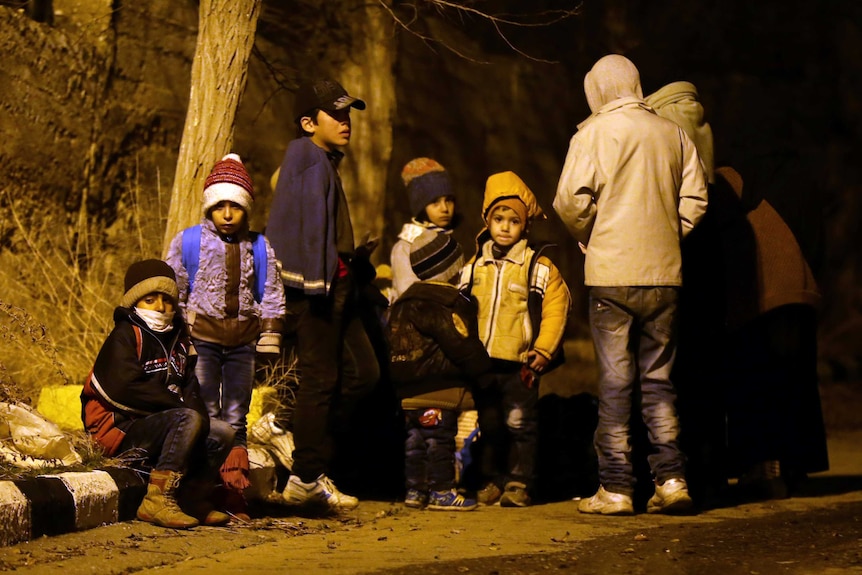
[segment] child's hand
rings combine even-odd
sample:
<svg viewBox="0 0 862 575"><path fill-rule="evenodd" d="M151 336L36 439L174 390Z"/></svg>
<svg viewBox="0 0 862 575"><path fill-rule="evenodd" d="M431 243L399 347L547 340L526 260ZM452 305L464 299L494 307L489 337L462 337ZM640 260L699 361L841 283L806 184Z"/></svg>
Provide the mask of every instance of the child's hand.
<svg viewBox="0 0 862 575"><path fill-rule="evenodd" d="M545 369L549 363L549 360L539 353L534 350L528 351L528 364L529 368L536 372L540 374L544 372Z"/></svg>

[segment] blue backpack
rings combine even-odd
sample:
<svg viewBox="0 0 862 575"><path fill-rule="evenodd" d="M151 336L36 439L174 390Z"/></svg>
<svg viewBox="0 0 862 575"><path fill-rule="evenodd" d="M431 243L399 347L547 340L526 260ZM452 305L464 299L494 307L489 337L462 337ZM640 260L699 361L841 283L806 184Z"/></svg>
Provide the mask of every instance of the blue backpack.
<svg viewBox="0 0 862 575"><path fill-rule="evenodd" d="M183 230L182 245L182 262L187 271L189 278L189 294L193 289L194 279L199 266L201 229L201 225L197 225ZM264 293L267 274L267 255L264 235L256 232L250 232L254 262L254 279L253 292L255 300L260 303Z"/></svg>

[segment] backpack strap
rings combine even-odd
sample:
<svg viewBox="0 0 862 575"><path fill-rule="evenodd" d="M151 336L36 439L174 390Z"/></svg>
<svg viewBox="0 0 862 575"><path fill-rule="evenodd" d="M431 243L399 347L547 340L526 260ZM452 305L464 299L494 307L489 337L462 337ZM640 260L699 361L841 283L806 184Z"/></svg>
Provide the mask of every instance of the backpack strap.
<svg viewBox="0 0 862 575"><path fill-rule="evenodd" d="M199 267L201 232L201 224L187 228L183 232L181 261L188 273L189 287L189 294L193 289L194 280ZM259 303L262 299L264 293L267 274L267 254L264 234L250 231L254 262L254 280L252 288L255 300Z"/></svg>
<svg viewBox="0 0 862 575"><path fill-rule="evenodd" d="M135 336L135 346L137 359L140 361L142 356L143 338L142 331L140 327L136 325L132 324L133 332Z"/></svg>
<svg viewBox="0 0 862 575"><path fill-rule="evenodd" d="M528 314L533 330L533 340L531 346L535 341L539 334L539 327L541 323L543 307L544 292L539 290L537 283L536 271L535 268L541 255L546 250L550 248L556 247L556 244L543 242L531 247L534 251L528 269ZM550 362L545 371L547 373L555 369L564 363L565 359L562 342L550 360Z"/></svg>
<svg viewBox="0 0 862 575"><path fill-rule="evenodd" d="M264 234L256 232L250 232L250 238L252 241L252 246L254 262L254 277L253 292L255 300L259 303L262 301L267 277L267 254Z"/></svg>
<svg viewBox="0 0 862 575"><path fill-rule="evenodd" d="M188 274L189 287L188 292L191 293L193 289L193 284L199 265L201 230L201 225L200 224L187 228L183 231L181 259L182 263Z"/></svg>

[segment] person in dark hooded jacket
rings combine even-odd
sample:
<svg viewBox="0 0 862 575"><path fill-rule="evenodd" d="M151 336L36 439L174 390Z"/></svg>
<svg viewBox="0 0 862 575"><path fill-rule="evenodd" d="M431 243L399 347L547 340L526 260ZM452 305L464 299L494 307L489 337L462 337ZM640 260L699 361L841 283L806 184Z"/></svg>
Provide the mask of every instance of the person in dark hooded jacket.
<svg viewBox="0 0 862 575"><path fill-rule="evenodd" d="M389 324L391 378L404 411L407 436L405 445L406 495L405 504L409 507L456 511L474 510L478 502L459 494L455 488L455 453L458 416L460 411L474 408L469 388L472 382L491 367L490 357L478 336L477 310L474 302L462 295L452 283L459 277L459 267L452 264L462 258L461 246L449 235L426 230L412 242L410 252L410 261L413 272L420 281L411 285L392 305Z"/></svg>
<svg viewBox="0 0 862 575"><path fill-rule="evenodd" d="M137 511L138 519L171 528L190 528L199 524L220 525L231 520L228 515L214 509L205 499L233 443L234 431L229 424L209 418L194 371L194 362L188 357L189 338L185 324L175 309L178 293L175 273L168 264L160 260L151 259L132 263L125 276L125 291L121 306L114 310L115 326L103 344L81 394L83 423L87 432L103 448L105 455L132 454L151 469L146 496ZM178 499L181 481L187 494L181 510Z"/></svg>

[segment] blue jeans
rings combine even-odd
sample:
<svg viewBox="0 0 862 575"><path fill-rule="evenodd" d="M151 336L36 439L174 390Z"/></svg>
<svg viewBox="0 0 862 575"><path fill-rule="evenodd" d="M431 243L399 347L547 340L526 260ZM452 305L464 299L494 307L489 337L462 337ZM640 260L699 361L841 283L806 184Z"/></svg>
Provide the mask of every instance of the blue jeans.
<svg viewBox="0 0 862 575"><path fill-rule="evenodd" d="M405 464L406 486L423 492L432 491L446 491L455 487L455 455L458 415L457 410L434 408L405 410L405 425L407 433L405 444Z"/></svg>
<svg viewBox="0 0 862 575"><path fill-rule="evenodd" d="M247 416L250 407L255 369L255 343L250 343L242 346L228 347L195 339L193 343L198 355L195 371L201 390L201 396L207 407L210 417L228 423L235 431L234 445L247 445Z"/></svg>
<svg viewBox="0 0 862 575"><path fill-rule="evenodd" d="M589 319L596 352L599 376L599 419L594 441L598 457L600 482L608 491L631 495L635 487L631 457L630 422L635 385L640 384L641 404L640 409L652 449L647 461L658 484L675 477L684 478L684 456L678 446L679 425L675 406L676 394L670 378L676 351L676 321L678 287L591 287L589 291Z"/></svg>
<svg viewBox="0 0 862 575"><path fill-rule="evenodd" d="M315 481L320 474L328 473L333 451L333 431L349 420L357 401L373 389L381 375L375 352L359 316L356 304L357 293L351 272L345 277L336 279L328 296L306 296L296 290L287 290L288 313L297 314L296 340L301 379L297 392L293 423L295 447L293 473L305 482Z"/></svg>
<svg viewBox="0 0 862 575"><path fill-rule="evenodd" d="M531 489L535 482L536 454L538 439L538 376L529 388L521 379L521 364L510 362L495 362L498 366L486 376L490 382L486 387L474 389L474 397L482 443L481 470L484 480L491 481L501 488L511 481L521 482Z"/></svg>
<svg viewBox="0 0 862 575"><path fill-rule="evenodd" d="M131 423L120 446L120 453L133 449L139 451L140 459L153 468L162 471L172 471L193 475L215 473L223 463L233 445L234 429L226 423L209 419L191 408L176 408L159 412L136 420Z"/></svg>

